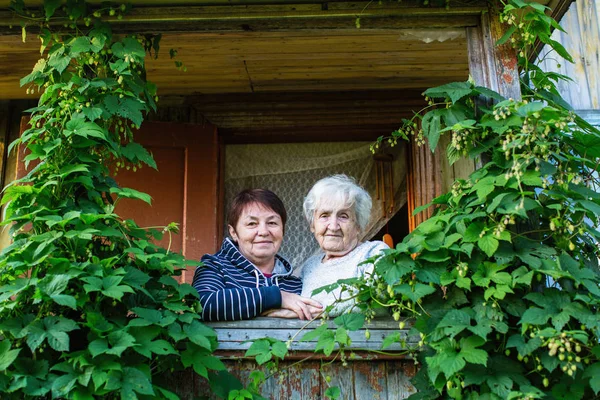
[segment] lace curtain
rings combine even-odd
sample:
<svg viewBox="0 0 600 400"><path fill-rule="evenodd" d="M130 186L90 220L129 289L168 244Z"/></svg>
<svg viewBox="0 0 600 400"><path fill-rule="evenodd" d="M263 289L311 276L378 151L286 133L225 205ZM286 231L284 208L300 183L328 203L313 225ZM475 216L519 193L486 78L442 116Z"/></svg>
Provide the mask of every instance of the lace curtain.
<svg viewBox="0 0 600 400"><path fill-rule="evenodd" d="M287 258L294 266L299 266L306 258L320 250L301 211L304 198L314 183L321 178L334 174L345 174L352 177L370 193L373 199L373 206L370 223L364 233L362 240L370 240L406 202L406 175L405 148L400 144L393 149L395 161L391 163L392 178L393 184L394 207L388 212L384 212L381 202L376 199L376 164L370 151L370 142L337 142L333 143L301 143L230 145L225 148L225 190L226 212L234 196L245 188L265 188L273 191L282 199L289 215L284 239L280 254ZM386 208L390 207L389 200Z"/></svg>

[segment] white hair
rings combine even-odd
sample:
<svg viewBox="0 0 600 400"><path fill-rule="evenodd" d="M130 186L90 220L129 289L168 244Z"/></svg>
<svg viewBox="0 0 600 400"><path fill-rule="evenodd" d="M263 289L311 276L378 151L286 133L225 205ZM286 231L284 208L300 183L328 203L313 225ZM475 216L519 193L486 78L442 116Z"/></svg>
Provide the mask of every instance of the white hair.
<svg viewBox="0 0 600 400"><path fill-rule="evenodd" d="M361 231L364 231L369 221L372 207L372 199L368 192L357 184L354 179L345 175L342 174L338 175L333 175L322 179L315 183L305 198L303 205L304 214L308 222L312 227L315 212L324 201L341 203L353 209L356 215L358 225Z"/></svg>

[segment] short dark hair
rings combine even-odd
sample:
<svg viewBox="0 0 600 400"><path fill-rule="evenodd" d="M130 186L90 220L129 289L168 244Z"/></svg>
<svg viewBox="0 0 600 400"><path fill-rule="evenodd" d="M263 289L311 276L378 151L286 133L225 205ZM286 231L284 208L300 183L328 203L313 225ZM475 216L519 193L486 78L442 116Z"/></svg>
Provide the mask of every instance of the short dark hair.
<svg viewBox="0 0 600 400"><path fill-rule="evenodd" d="M284 205L281 199L273 192L267 189L246 189L236 195L231 204L228 214L227 223L235 229L238 221L245 207L251 204L258 204L277 213L281 218L284 230L287 219L287 213Z"/></svg>

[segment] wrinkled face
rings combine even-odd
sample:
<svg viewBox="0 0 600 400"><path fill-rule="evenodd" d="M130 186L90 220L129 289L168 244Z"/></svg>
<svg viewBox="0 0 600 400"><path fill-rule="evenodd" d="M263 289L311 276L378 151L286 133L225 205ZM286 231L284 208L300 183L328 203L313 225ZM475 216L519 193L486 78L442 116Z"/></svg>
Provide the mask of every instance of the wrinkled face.
<svg viewBox="0 0 600 400"><path fill-rule="evenodd" d="M356 214L353 208L343 203L321 203L315 211L311 230L320 246L325 252L325 259L344 256L351 251L357 246L360 230L357 221Z"/></svg>
<svg viewBox="0 0 600 400"><path fill-rule="evenodd" d="M275 255L279 250L282 243L283 235L283 225L281 217L275 212L258 204L251 204L245 207L235 227L229 226L229 232L231 236L238 244L240 252L250 261L258 267L268 266L266 267L274 266Z"/></svg>

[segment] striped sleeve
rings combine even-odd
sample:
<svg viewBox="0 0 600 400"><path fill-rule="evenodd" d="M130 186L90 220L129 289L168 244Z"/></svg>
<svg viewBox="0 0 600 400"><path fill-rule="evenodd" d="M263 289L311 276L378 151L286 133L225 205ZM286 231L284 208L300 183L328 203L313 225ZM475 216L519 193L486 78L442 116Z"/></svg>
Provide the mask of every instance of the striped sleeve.
<svg viewBox="0 0 600 400"><path fill-rule="evenodd" d="M226 288L225 279L221 269L206 262L197 268L194 275L193 286L198 291L202 308L201 317L203 321L229 321L251 319L270 309L281 307L281 296L280 289L274 286L255 288Z"/></svg>

